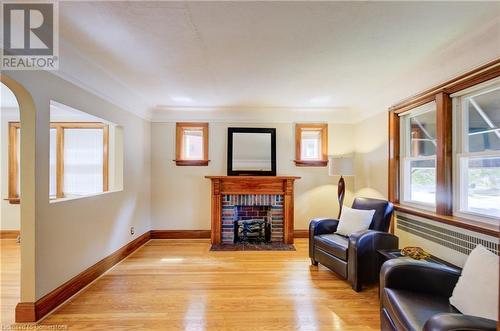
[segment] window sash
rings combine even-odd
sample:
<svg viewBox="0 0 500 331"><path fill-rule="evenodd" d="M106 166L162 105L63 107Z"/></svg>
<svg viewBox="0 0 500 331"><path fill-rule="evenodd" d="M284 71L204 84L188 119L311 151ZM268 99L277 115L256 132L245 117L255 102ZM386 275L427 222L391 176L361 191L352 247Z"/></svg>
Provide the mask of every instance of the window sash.
<svg viewBox="0 0 500 331"><path fill-rule="evenodd" d="M414 161L434 161L434 169L436 169L436 156L423 156L419 157L402 157L401 176L402 180L401 185L401 190L402 194L401 199L403 203L410 205L414 205L418 207L430 210L435 210L436 202L430 203L418 200L411 199L412 186L411 177L411 163ZM436 177L434 180L435 191L436 189Z"/></svg>
<svg viewBox="0 0 500 331"><path fill-rule="evenodd" d="M295 162L297 166L326 166L328 162L328 124L313 124L297 123L295 127L295 146L296 150L295 157ZM307 147L312 148L310 151Z"/></svg>
<svg viewBox="0 0 500 331"><path fill-rule="evenodd" d="M434 211L436 210L436 201L429 203L422 201L412 199L411 194L412 190L411 175L411 163L414 161L421 161L434 160L435 170L437 165L437 159L436 155L420 156L412 156L412 141L411 136L412 132L411 123L411 119L430 112L436 112L436 102L432 101L403 113L399 114L402 124L400 127L400 139L401 143L400 147L401 163L400 170L401 186L400 191L401 195L400 198L402 203L408 205L423 209ZM437 188L437 178L434 178L435 192ZM437 137L434 137L434 141L436 141Z"/></svg>
<svg viewBox="0 0 500 331"><path fill-rule="evenodd" d="M194 122L176 122L175 158L174 161L177 166L207 166L209 161L208 158L209 149L208 142L208 123ZM186 150L195 136L201 136L201 146L197 146L201 149L201 158L198 154L194 155L190 155L189 151Z"/></svg>

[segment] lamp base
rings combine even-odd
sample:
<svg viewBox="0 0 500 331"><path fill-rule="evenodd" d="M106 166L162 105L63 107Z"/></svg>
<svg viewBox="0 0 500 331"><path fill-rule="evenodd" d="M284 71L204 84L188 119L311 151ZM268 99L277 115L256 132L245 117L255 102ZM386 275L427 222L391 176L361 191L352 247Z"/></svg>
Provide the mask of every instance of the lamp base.
<svg viewBox="0 0 500 331"><path fill-rule="evenodd" d="M339 211L338 218L340 219L345 193L345 182L342 176L341 176L338 183L338 193Z"/></svg>

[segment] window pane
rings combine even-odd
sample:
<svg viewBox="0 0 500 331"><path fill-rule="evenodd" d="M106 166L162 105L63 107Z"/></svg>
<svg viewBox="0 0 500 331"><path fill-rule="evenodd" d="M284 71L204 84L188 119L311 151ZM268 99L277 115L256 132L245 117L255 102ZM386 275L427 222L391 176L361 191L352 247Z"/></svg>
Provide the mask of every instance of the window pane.
<svg viewBox="0 0 500 331"><path fill-rule="evenodd" d="M435 160L419 160L415 161L410 161L410 200L412 201L426 203L435 204L436 178Z"/></svg>
<svg viewBox="0 0 500 331"><path fill-rule="evenodd" d="M462 207L462 211L466 211L473 212L496 217L500 217L500 157L489 157L487 158L466 158L462 159L462 163L466 168L464 173L465 177L464 189L464 197L466 200Z"/></svg>
<svg viewBox="0 0 500 331"><path fill-rule="evenodd" d="M469 144L469 152L476 152L492 150L500 150L500 89L498 89L474 97L470 97L465 100L467 104L468 114L468 123L467 128Z"/></svg>
<svg viewBox="0 0 500 331"><path fill-rule="evenodd" d="M317 130L303 130L301 133L301 160L321 160L321 131Z"/></svg>
<svg viewBox="0 0 500 331"><path fill-rule="evenodd" d="M203 130L198 130L192 129L190 130L184 130L183 138L184 140L183 145L183 149L184 159L191 160L203 160Z"/></svg>
<svg viewBox="0 0 500 331"><path fill-rule="evenodd" d="M57 192L56 187L56 144L57 130L55 129L50 129L50 140L49 163L49 196L51 197L55 197Z"/></svg>
<svg viewBox="0 0 500 331"><path fill-rule="evenodd" d="M103 129L64 129L64 194L68 196L93 194L103 192Z"/></svg>
<svg viewBox="0 0 500 331"><path fill-rule="evenodd" d="M430 156L436 154L436 111L432 110L410 118L410 126L411 130L410 135L410 154L412 157L423 156Z"/></svg>

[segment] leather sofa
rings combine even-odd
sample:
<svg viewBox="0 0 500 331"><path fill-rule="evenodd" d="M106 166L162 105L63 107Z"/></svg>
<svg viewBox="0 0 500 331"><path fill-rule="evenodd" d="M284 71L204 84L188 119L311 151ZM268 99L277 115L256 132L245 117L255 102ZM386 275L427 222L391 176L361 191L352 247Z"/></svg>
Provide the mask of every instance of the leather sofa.
<svg viewBox="0 0 500 331"><path fill-rule="evenodd" d="M311 220L309 228L309 256L313 265L320 263L329 268L350 282L352 287L356 291L361 291L363 283L378 281L379 269L379 258L377 250L382 249L392 249L398 247L398 238L391 234L387 233L393 212L393 206L389 201L367 198L356 198L353 203L352 209L376 210L368 230L356 232L347 237L335 233L339 223L338 219L328 218L319 218Z"/></svg>
<svg viewBox="0 0 500 331"><path fill-rule="evenodd" d="M460 269L423 261L404 259L392 259L383 264L380 275L381 327L382 331L413 331L478 330L496 330L496 321L478 317L462 314L448 303L461 272Z"/></svg>

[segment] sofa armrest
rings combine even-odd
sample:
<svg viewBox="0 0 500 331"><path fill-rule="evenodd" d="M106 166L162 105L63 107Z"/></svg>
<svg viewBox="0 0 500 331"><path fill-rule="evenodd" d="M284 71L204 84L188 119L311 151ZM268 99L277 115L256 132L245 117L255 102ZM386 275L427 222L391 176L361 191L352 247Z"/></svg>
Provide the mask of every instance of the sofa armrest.
<svg viewBox="0 0 500 331"><path fill-rule="evenodd" d="M309 227L309 255L311 259L314 259L314 236L324 234L329 234L334 233L337 229L340 220L328 218L317 218L311 220Z"/></svg>
<svg viewBox="0 0 500 331"><path fill-rule="evenodd" d="M379 267L378 250L383 249L394 249L398 247L398 237L386 232L371 230L366 230L353 233L349 236L348 249L348 278L352 285L353 289L357 291L361 290L361 283L364 281L369 282L378 280Z"/></svg>
<svg viewBox="0 0 500 331"><path fill-rule="evenodd" d="M447 297L451 297L454 288L461 274L461 269L438 264L430 262L399 258L386 261L383 265L380 272L380 291L386 288L400 289L417 292L425 293Z"/></svg>
<svg viewBox="0 0 500 331"><path fill-rule="evenodd" d="M496 330L496 321L479 317L468 315L448 313L440 313L442 314L437 314L432 317L426 322L424 326L423 331L437 331L472 330L483 330L487 331L489 330L493 331Z"/></svg>

